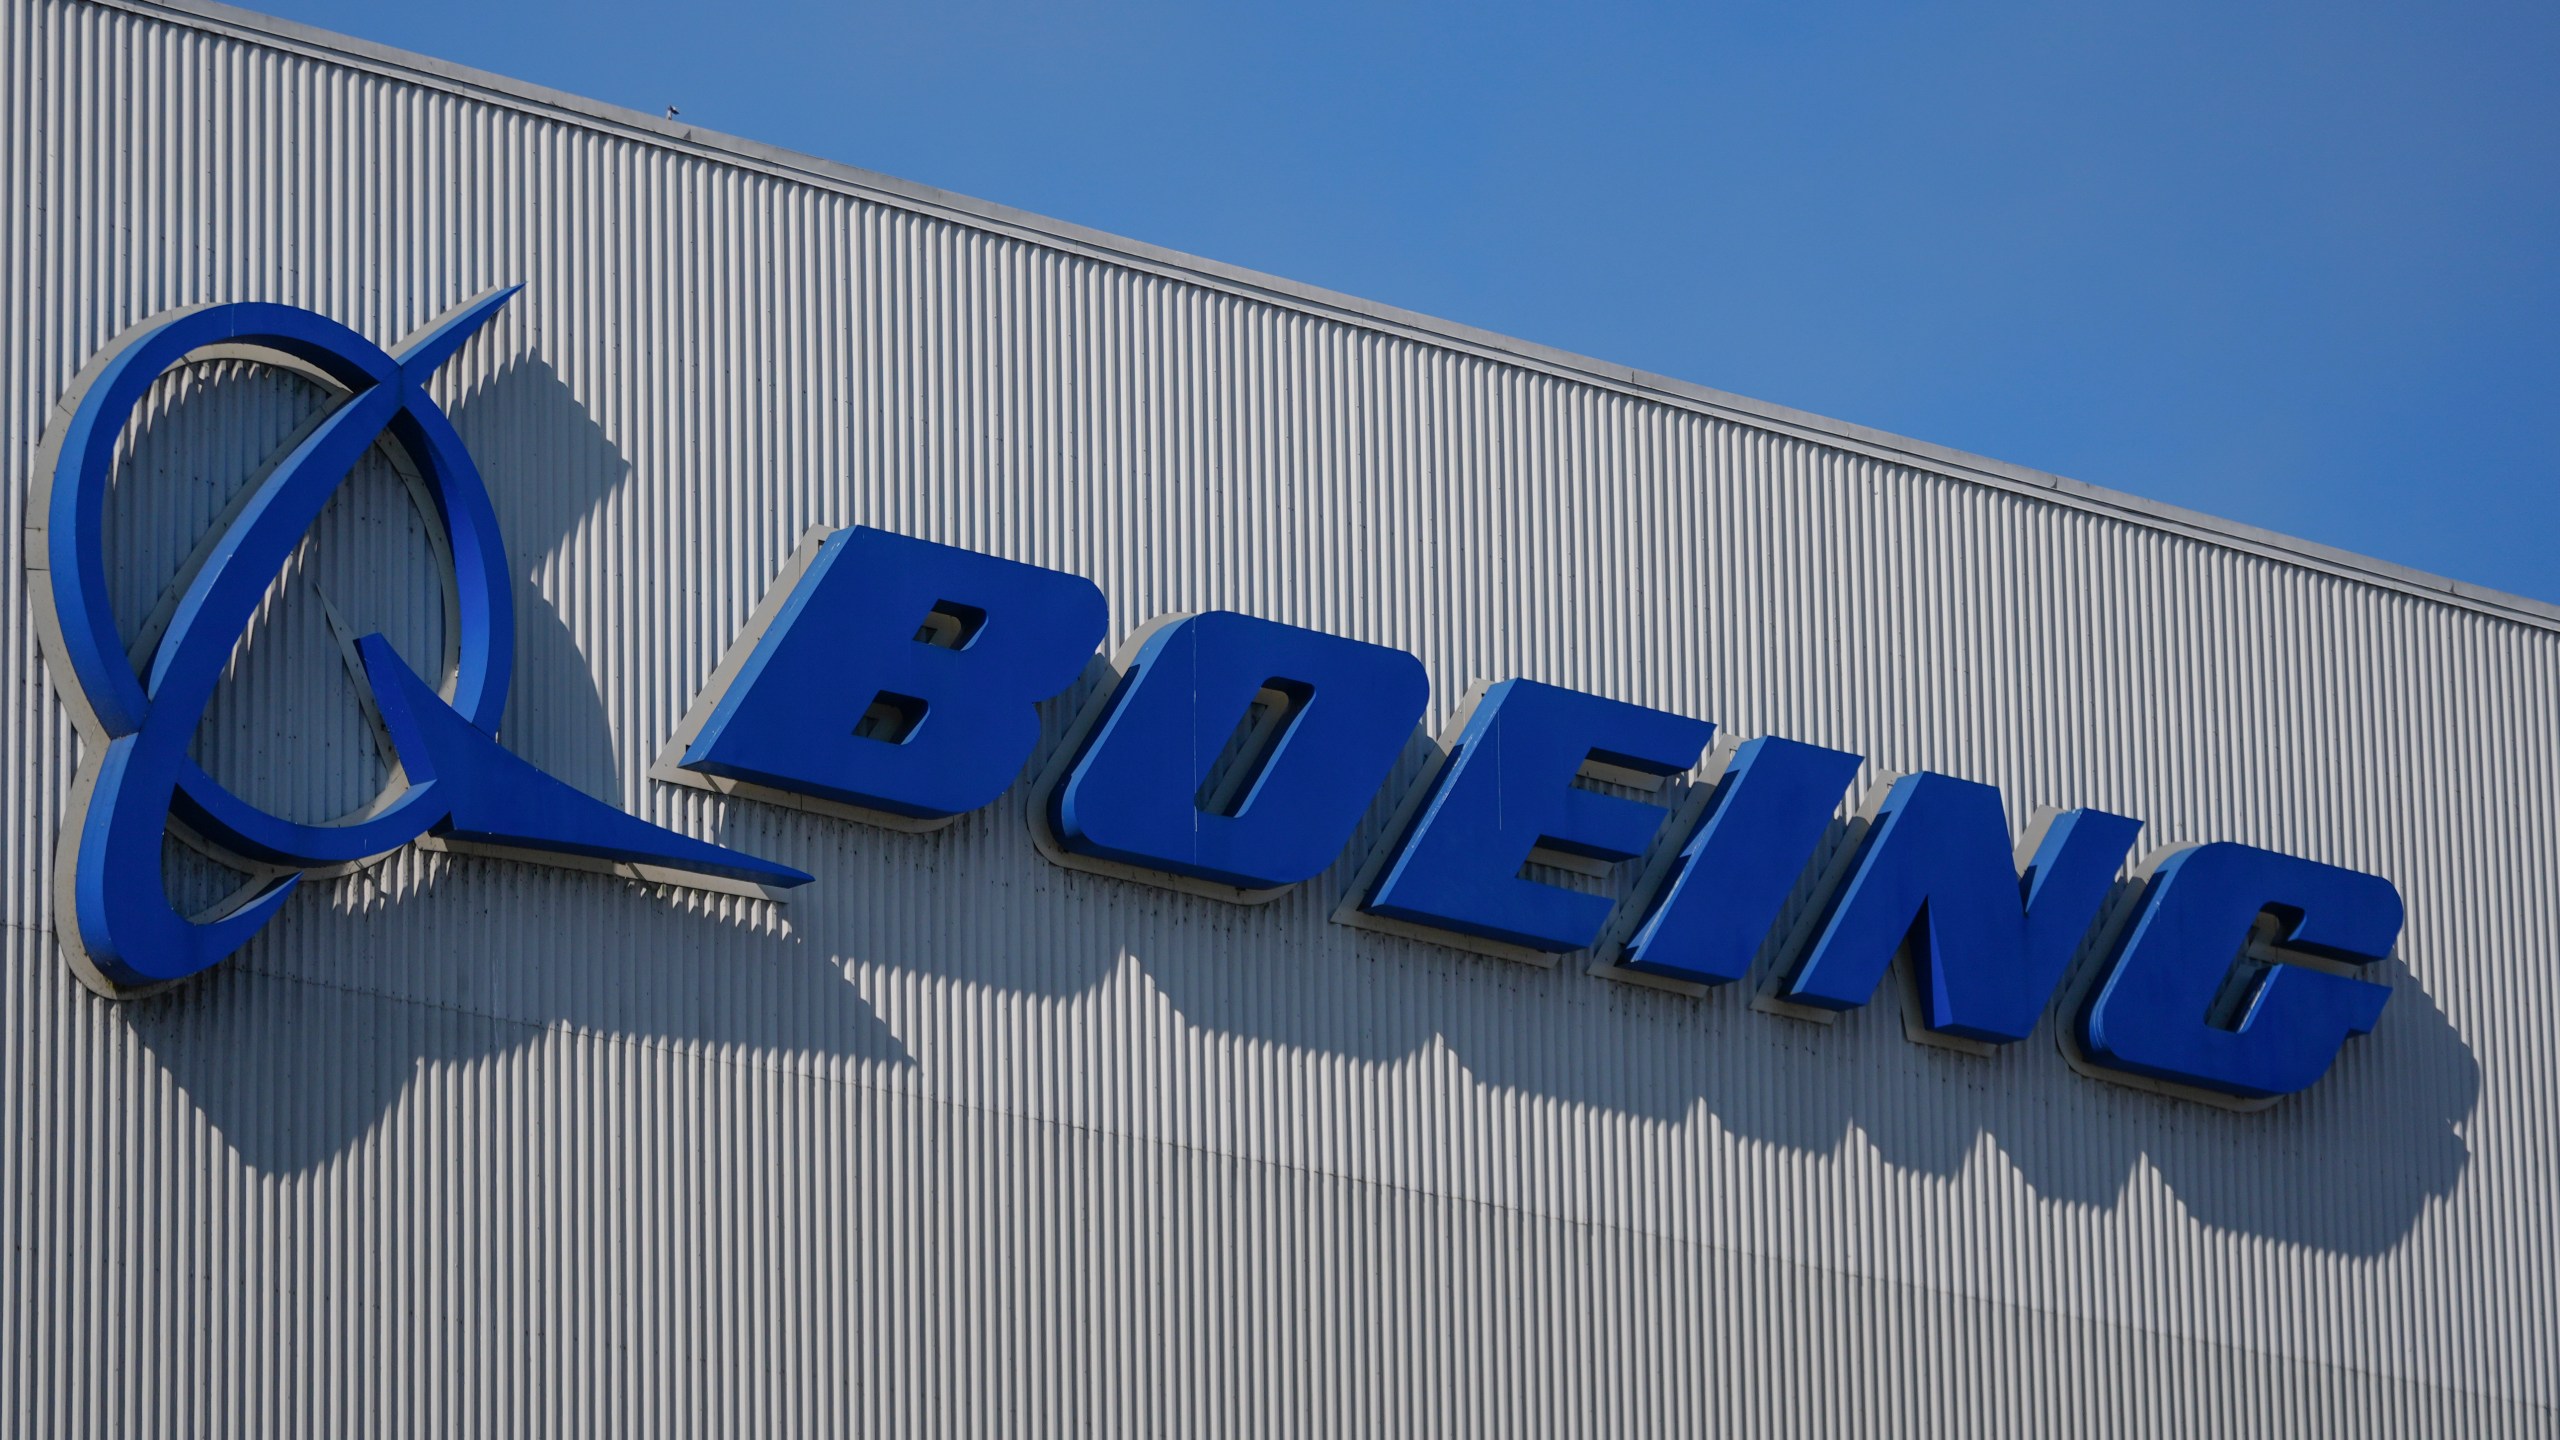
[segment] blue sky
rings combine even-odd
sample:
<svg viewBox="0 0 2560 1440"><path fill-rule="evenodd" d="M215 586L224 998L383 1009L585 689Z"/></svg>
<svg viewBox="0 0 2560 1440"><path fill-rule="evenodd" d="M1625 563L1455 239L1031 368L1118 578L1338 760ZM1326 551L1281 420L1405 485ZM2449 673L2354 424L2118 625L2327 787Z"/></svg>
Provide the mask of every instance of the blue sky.
<svg viewBox="0 0 2560 1440"><path fill-rule="evenodd" d="M680 105L686 121L1603 358L2122 489L2505 590L2560 602L2560 467L2548 429L2560 410L2560 5L1570 5L770 4L262 0L272 13L641 109Z"/></svg>

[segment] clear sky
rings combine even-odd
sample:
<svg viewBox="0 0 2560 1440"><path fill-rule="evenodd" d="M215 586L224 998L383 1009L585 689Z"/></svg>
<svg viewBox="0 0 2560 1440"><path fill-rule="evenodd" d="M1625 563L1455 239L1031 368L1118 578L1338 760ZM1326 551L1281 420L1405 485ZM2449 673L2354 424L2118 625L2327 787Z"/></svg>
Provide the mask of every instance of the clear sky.
<svg viewBox="0 0 2560 1440"><path fill-rule="evenodd" d="M253 0L269 12L655 113L674 103L686 121L1551 345L2153 497L2505 590L2559 602L2560 404L2560 4L1511 4L751 3L656 0Z"/></svg>

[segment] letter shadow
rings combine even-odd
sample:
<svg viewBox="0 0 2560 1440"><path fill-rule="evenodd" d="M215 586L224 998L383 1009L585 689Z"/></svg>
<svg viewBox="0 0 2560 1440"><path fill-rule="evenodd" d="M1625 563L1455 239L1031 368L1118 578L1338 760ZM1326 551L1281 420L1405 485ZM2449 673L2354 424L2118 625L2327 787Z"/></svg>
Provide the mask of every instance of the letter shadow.
<svg viewBox="0 0 2560 1440"><path fill-rule="evenodd" d="M1433 752L1418 731L1360 833L1331 873L1265 906L1244 907L1044 864L1028 840L1025 793L922 838L755 806L732 809L730 822L828 878L806 915L806 942L827 953L864 953L934 975L1059 997L1103 984L1125 952L1188 1023L1225 1034L1383 1063L1444 1043L1480 1084L1674 1124L1704 1113L1735 1135L1821 1155L1861 1138L1904 1169L1950 1177L1974 1160L1986 1136L2042 1197L2112 1209L2147 1162L2198 1220L2218 1227L2360 1256L2385 1252L2407 1234L2428 1202L2451 1191L2470 1158L2458 1128L2479 1099L2479 1062L2437 1004L2396 959L2383 966L2396 994L2374 1035L2351 1041L2320 1085L2260 1112L2236 1113L2077 1074L2057 1046L2062 1000L2031 1038L1986 1056L1910 1042L1903 1033L1897 984L1828 1026L1753 1010L1749 981L1697 998L1588 976L1583 955L1545 969L1332 923L1331 910ZM1050 745L1100 676L1048 707Z"/></svg>

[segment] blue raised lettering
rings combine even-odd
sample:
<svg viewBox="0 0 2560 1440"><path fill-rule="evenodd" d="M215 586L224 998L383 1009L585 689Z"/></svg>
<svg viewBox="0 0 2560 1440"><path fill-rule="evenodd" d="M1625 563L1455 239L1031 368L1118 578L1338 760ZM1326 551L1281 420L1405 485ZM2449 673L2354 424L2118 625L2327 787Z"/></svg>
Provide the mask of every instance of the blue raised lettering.
<svg viewBox="0 0 2560 1440"><path fill-rule="evenodd" d="M699 772L912 818L954 817L992 802L1012 783L1038 742L1037 705L1074 682L1105 633L1108 613L1098 587L1079 576L859 526L829 537L683 757L682 765Z"/></svg>
<svg viewBox="0 0 2560 1440"><path fill-rule="evenodd" d="M2116 960L2083 1012L2079 1037L2085 1054L2102 1067L2253 1099L2301 1091L2326 1073L2347 1037L2369 1033L2390 996L2388 986L2279 961L2285 949L2362 967L2388 954L2401 928L2404 909L2394 886L2379 877L2232 843L2213 843L2182 850L2157 867ZM2274 957L2246 957L2243 949L2262 913L2278 921Z"/></svg>
<svg viewBox="0 0 2560 1440"><path fill-rule="evenodd" d="M1860 761L1860 756L1776 737L1762 737L1741 745L1719 782L1711 806L1682 852L1651 913L1629 941L1620 963L1627 968L1708 986L1743 978L1820 839Z"/></svg>
<svg viewBox="0 0 2560 1440"><path fill-rule="evenodd" d="M1425 709L1429 678L1418 660L1404 651L1230 612L1211 612L1168 622L1144 642L1074 766L1051 800L1050 824L1061 845L1077 853L1247 890L1292 885L1322 872L1339 855Z"/></svg>
<svg viewBox="0 0 2560 1440"><path fill-rule="evenodd" d="M1923 772L1903 777L1892 785L1810 955L1782 989L1784 1000L1840 1010L1867 1004L1897 951L1910 941L1924 1029L1975 1041L2006 1043L2030 1034L2101 906L2113 877L2141 827L2140 822L2094 810L2071 811L2052 822L2022 874L2016 868L2000 795L1989 785Z"/></svg>
<svg viewBox="0 0 2560 1440"><path fill-rule="evenodd" d="M1433 793L1363 908L1380 916L1555 953L1589 946L1613 909L1612 900L1518 877L1532 850L1543 847L1596 860L1622 861L1642 853L1666 816L1660 806L1575 788L1575 776L1589 759L1652 776L1671 776L1694 766L1713 733L1709 723L1525 679L1492 685L1475 709L1438 778Z"/></svg>

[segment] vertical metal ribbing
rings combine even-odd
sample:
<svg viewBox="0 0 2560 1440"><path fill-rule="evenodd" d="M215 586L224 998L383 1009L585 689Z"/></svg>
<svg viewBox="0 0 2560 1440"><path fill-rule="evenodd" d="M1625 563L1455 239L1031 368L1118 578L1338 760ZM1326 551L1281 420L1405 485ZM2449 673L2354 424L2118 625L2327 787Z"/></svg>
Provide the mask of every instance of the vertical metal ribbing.
<svg viewBox="0 0 2560 1440"><path fill-rule="evenodd" d="M8 972L0 993L0 1408L33 1431L1229 1431L1578 1434L1829 1427L2162 1432L2249 1415L2283 1431L2547 1428L2556 1403L2552 943L2560 931L2560 646L2553 627L1864 446L1019 226L964 224L926 200L151 7L20 0L0 14L0 243L0 440L16 507L48 412L77 368L125 327L178 304L257 297L313 306L387 343L492 284L527 288L437 382L497 496L523 609L508 743L578 785L821 876L789 910L415 850L312 891L220 974L163 999L113 1006L79 992L53 951L49 859L78 752L14 582L0 603ZM1046 866L1013 798L931 837L906 836L648 784L643 771L807 525L861 522L1079 571L1105 586L1116 637L1162 610L1230 607L1413 649L1433 671L1435 726L1473 678L1520 673L1860 752L1873 772L1925 766L1999 783L2014 808L2087 803L2146 817L2153 839L2237 838L2390 874L2410 902L2393 1010L2320 1087L2264 1116L2233 1117L2080 1080L2042 1037L1987 1062L1906 1045L1889 998L1828 1028L1358 932L1325 920L1347 872L1247 911ZM424 528L372 469L345 492L261 617L200 740L206 762L279 811L324 815L363 795L375 766L310 588L417 656L442 646ZM110 539L132 617L313 396L221 361L164 380L135 423Z"/></svg>

